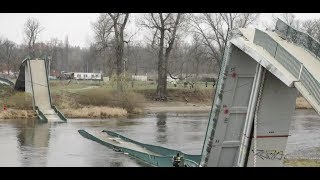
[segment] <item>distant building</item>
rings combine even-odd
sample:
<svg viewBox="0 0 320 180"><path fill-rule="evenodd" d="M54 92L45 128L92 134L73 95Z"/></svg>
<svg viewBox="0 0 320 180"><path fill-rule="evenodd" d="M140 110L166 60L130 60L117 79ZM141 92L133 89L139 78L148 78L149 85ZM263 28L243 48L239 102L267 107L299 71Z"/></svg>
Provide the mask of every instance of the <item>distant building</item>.
<svg viewBox="0 0 320 180"><path fill-rule="evenodd" d="M18 72L14 72L10 70L8 75L8 71L6 70L2 70L4 71L0 71L0 77L8 78L12 78L16 76Z"/></svg>
<svg viewBox="0 0 320 180"><path fill-rule="evenodd" d="M147 75L132 75L132 79L134 80L143 81L147 81L148 79L147 80Z"/></svg>
<svg viewBox="0 0 320 180"><path fill-rule="evenodd" d="M90 73L76 72L71 73L73 74L73 79L80 80L102 80L102 74L100 73Z"/></svg>

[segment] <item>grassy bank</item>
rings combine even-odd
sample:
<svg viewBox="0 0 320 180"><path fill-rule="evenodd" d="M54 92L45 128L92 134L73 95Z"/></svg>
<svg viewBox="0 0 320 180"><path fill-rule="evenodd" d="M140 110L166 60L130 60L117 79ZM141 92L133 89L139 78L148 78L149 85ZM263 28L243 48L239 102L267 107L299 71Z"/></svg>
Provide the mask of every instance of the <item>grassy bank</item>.
<svg viewBox="0 0 320 180"><path fill-rule="evenodd" d="M298 97L296 100L296 109L312 109L312 107L304 97Z"/></svg>
<svg viewBox="0 0 320 180"><path fill-rule="evenodd" d="M168 89L168 102L176 102L195 103L202 103L207 105L211 105L213 98L214 94L214 90L212 88L204 89L186 89L179 88L175 89ZM154 101L155 94L155 90L153 89L137 89L133 91L135 92L142 95L148 102L150 102Z"/></svg>
<svg viewBox="0 0 320 180"><path fill-rule="evenodd" d="M25 110L13 109L9 109L11 110L4 111L0 111L0 119L31 119L36 118L36 113L32 110Z"/></svg>
<svg viewBox="0 0 320 180"><path fill-rule="evenodd" d="M52 99L52 103L58 107L63 112L67 118L100 118L125 117L131 114L143 114L146 109L151 105L156 107L160 104L154 101L156 84L151 82L134 82L133 88L130 82L126 87L124 92L120 92L116 90L114 84L110 83L104 84L83 82L55 81L50 83ZM186 106L192 104L197 104L197 106L211 106L214 95L214 89L211 84L206 87L204 83L198 83L195 88L185 87L181 84L175 87L171 84L168 85L168 102L162 102L161 106L166 103L171 105L170 109L172 110L174 106ZM15 92L7 86L0 84L0 103L1 107L0 114L0 118L25 118L34 117L34 114L32 110L32 96L23 92ZM302 97L298 97L296 101L296 109L308 109L313 107ZM7 112L2 111L3 104L6 104L9 111ZM163 111L167 111L164 107Z"/></svg>
<svg viewBox="0 0 320 180"><path fill-rule="evenodd" d="M87 88L87 85L77 84L53 83L51 87L52 104L57 106L64 114L68 118L111 118L126 117L132 114L139 114L143 113L143 103L145 100L143 96L130 90L126 90L122 92L117 91L113 89L102 87ZM0 112L0 118L5 119L34 118L36 117L33 111L32 102L32 98L30 94L22 92L16 92L6 86L0 86L0 96L1 94L0 103L1 107ZM3 112L2 107L5 103L8 110Z"/></svg>
<svg viewBox="0 0 320 180"><path fill-rule="evenodd" d="M50 84L52 96L52 99L59 108L77 108L87 106L98 106L119 107L127 110L129 113L134 112L134 107L142 109L142 102L153 102L157 85L155 82L150 82L134 81L133 86L131 81L127 82L125 89L126 89L125 95L115 91L115 83L108 83L84 81L77 81L73 80L71 81L51 81ZM189 85L185 87L181 83L174 87L173 84L168 83L168 102L179 102L202 103L202 104L211 105L214 95L214 89L209 82L206 88L205 82L197 82L194 88L190 89ZM313 107L302 97L298 97L296 101L296 109L308 109ZM28 105L27 103L22 106Z"/></svg>
<svg viewBox="0 0 320 180"><path fill-rule="evenodd" d="M306 159L285 159L284 162L284 166L291 167L320 167L320 160Z"/></svg>
<svg viewBox="0 0 320 180"><path fill-rule="evenodd" d="M102 118L100 119L109 118L120 118L127 117L128 114L126 110L121 108L103 107L91 106L93 107L87 107L72 109L63 109L62 112L67 118Z"/></svg>
<svg viewBox="0 0 320 180"><path fill-rule="evenodd" d="M119 92L113 90L109 90L104 88L96 88L92 89L85 89L81 91L77 92L63 91L52 93L52 98L53 104L57 106L60 109L72 109L85 108L102 107L117 108L125 110L128 113L136 113L140 112L143 107L142 103L144 100L143 96L140 95L131 91Z"/></svg>

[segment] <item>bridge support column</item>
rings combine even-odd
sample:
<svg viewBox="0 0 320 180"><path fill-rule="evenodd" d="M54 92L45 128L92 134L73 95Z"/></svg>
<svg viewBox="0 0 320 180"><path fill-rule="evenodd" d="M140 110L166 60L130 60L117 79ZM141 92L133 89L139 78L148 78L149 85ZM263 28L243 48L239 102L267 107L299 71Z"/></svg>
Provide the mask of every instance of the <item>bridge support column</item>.
<svg viewBox="0 0 320 180"><path fill-rule="evenodd" d="M290 123L295 110L295 106L297 94L298 94L296 89L287 86L272 74L270 72L266 71L263 88L260 94L260 103L256 105L254 122L252 123L253 129L252 137L247 166L283 166L283 163L287 141L289 133Z"/></svg>
<svg viewBox="0 0 320 180"><path fill-rule="evenodd" d="M297 93L295 88L289 87L240 49L230 43L223 61L223 65L220 73L214 103L211 112L206 135L202 152L201 166L281 166L283 163L284 153L287 141L291 119L295 109L295 104Z"/></svg>
<svg viewBox="0 0 320 180"><path fill-rule="evenodd" d="M25 77L24 81L25 79L24 85L25 83L25 92L32 94L31 79L29 64L29 61L27 61L25 67L24 66L25 70L24 68L25 72Z"/></svg>

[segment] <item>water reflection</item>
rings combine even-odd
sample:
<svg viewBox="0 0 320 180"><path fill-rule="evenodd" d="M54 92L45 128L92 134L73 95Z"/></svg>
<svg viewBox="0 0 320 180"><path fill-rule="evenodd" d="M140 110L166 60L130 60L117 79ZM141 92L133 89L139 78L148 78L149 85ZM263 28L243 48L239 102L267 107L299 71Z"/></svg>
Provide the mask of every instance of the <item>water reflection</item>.
<svg viewBox="0 0 320 180"><path fill-rule="evenodd" d="M37 148L44 147L48 147L48 145L50 133L49 131L51 123L37 123L37 121L32 120L31 123L24 124L26 125L21 127L20 126L20 130L17 135L18 140L20 144L20 147L25 146L31 146Z"/></svg>
<svg viewBox="0 0 320 180"><path fill-rule="evenodd" d="M77 166L124 167L149 166L126 155L114 151L100 144L82 137L78 132L79 129L96 130L110 130L121 134L125 136L143 143L158 145L175 149L191 154L200 154L202 149L203 143L208 121L208 114L201 115L195 114L162 114L130 119L71 119L66 123L50 123L40 124L33 120L0 120L0 166ZM308 110L304 111L298 110L292 121L286 151L289 155L296 156L320 157L319 149L320 145L320 134L318 133L320 128L320 117L314 112Z"/></svg>
<svg viewBox="0 0 320 180"><path fill-rule="evenodd" d="M94 166L107 167L111 166L124 167L149 166L126 155L114 151L100 144L82 137L78 132L79 129L96 130L108 130L116 132L143 143L152 144L182 150L188 153L199 154L201 150L207 122L208 118L206 116L198 117L179 117L162 113L162 114L148 116L129 119L71 119L66 123L50 123L40 124L33 120L0 120L0 166L82 166ZM196 123L196 127L197 131L192 130Z"/></svg>
<svg viewBox="0 0 320 180"><path fill-rule="evenodd" d="M313 110L300 110L296 111L291 122L289 136L286 148L286 157L290 157L306 159L313 158L320 158L320 150L319 152L320 144L320 132L319 134L320 126L320 116Z"/></svg>
<svg viewBox="0 0 320 180"><path fill-rule="evenodd" d="M20 159L19 162L22 166L46 166L47 149L49 144L50 134L50 127L51 123L40 123L36 120L23 120L21 121L15 120L11 122L13 126L16 130L17 148L19 154L16 157Z"/></svg>
<svg viewBox="0 0 320 180"><path fill-rule="evenodd" d="M111 167L123 167L123 166L122 162L116 161L112 162L110 164Z"/></svg>
<svg viewBox="0 0 320 180"><path fill-rule="evenodd" d="M132 121L125 121L125 119L121 120L123 121L119 120L121 121L116 121L116 125L119 126L130 126L140 124L138 122Z"/></svg>
<svg viewBox="0 0 320 180"><path fill-rule="evenodd" d="M142 122L147 119L140 119L106 119L102 120L96 119L73 119L66 123L50 123L40 124L33 120L0 120L0 166L21 166L25 167L34 166L76 166L103 167L108 166L115 167L125 167L146 166L145 164L140 162L121 153L116 152L93 141L84 138L76 131L83 128L86 129L94 129L101 130L106 129L124 134L129 133L134 133L138 135L141 129L145 129L146 133L151 132L148 128L148 123Z"/></svg>
<svg viewBox="0 0 320 180"><path fill-rule="evenodd" d="M162 143L166 143L168 141L167 136L167 132L166 134L167 129L166 122L167 118L167 114L165 113L158 113L156 117L157 119L157 133L156 138L157 142Z"/></svg>

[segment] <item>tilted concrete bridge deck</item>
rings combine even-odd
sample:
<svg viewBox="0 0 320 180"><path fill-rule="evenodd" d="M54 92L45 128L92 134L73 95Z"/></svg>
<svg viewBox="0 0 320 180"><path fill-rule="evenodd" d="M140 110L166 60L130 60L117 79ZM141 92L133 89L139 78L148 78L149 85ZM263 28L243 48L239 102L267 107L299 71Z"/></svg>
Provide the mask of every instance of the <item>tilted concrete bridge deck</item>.
<svg viewBox="0 0 320 180"><path fill-rule="evenodd" d="M33 105L40 119L45 121L56 122L66 121L66 118L62 114L62 113L57 110L55 106L52 106L51 101L51 97L48 76L47 65L45 60L40 59L32 60L26 59L21 63L19 75L15 85L15 89L20 91L24 91L32 94Z"/></svg>
<svg viewBox="0 0 320 180"><path fill-rule="evenodd" d="M289 41L285 39L277 32L265 31L261 31L257 29L239 29L242 37L235 38L230 42L245 52L289 87L295 87L308 101L320 115L320 59L310 51L298 44ZM273 48L275 50L269 50Z"/></svg>
<svg viewBox="0 0 320 180"><path fill-rule="evenodd" d="M282 20L278 20L274 31L265 31L257 29L251 29L247 28L236 31L233 39L229 41L224 55L219 76L214 102L209 119L208 126L202 151L201 166L283 166L284 153L289 133L290 124L295 108L296 97L299 91L320 115L320 43L305 33L298 31L286 24Z"/></svg>

